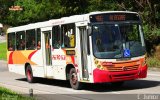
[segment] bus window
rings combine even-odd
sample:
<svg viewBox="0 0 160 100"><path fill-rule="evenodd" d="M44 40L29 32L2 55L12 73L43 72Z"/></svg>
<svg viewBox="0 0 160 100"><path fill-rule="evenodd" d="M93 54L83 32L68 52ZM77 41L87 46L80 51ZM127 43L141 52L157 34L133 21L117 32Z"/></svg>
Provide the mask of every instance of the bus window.
<svg viewBox="0 0 160 100"><path fill-rule="evenodd" d="M15 49L15 33L9 33L8 36L8 51L14 51Z"/></svg>
<svg viewBox="0 0 160 100"><path fill-rule="evenodd" d="M62 47L70 48L71 46L71 48L75 47L75 24L65 24L67 25L62 25L61 31L62 33L62 41L61 39L62 43Z"/></svg>
<svg viewBox="0 0 160 100"><path fill-rule="evenodd" d="M27 30L26 33L26 49L29 50L35 50L36 46L35 35L35 29L31 29L33 30Z"/></svg>
<svg viewBox="0 0 160 100"><path fill-rule="evenodd" d="M52 45L54 49L55 47L55 49L60 47L60 27L58 26L54 26L52 29Z"/></svg>
<svg viewBox="0 0 160 100"><path fill-rule="evenodd" d="M26 46L25 39L25 31L19 31L21 32L16 32L16 49L19 50L25 50L25 44Z"/></svg>
<svg viewBox="0 0 160 100"><path fill-rule="evenodd" d="M36 39L37 38L36 42L37 44L37 48L38 50L41 49L41 30L39 29L37 29L36 35L37 33L36 37L37 35Z"/></svg>

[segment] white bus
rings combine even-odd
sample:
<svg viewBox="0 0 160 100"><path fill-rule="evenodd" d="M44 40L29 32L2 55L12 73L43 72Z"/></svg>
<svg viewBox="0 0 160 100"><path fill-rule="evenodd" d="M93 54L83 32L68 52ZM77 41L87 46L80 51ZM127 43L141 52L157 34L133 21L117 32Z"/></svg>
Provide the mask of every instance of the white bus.
<svg viewBox="0 0 160 100"><path fill-rule="evenodd" d="M8 39L8 50L7 54L8 60L8 67L10 72L20 73L19 74L25 75L29 83L34 82L35 77L39 77L55 79L64 80L70 80L70 84L73 89L80 89L83 82L92 83L102 83L109 82L115 85L121 85L125 81L132 80L140 78L145 78L147 75L147 69L145 53L145 45L142 27L142 22L139 16L136 12L122 11L108 11L104 12L92 12L87 14L70 16L71 17L64 17L59 19L55 19L43 22L34 23L22 26L15 27L9 28L7 33Z"/></svg>

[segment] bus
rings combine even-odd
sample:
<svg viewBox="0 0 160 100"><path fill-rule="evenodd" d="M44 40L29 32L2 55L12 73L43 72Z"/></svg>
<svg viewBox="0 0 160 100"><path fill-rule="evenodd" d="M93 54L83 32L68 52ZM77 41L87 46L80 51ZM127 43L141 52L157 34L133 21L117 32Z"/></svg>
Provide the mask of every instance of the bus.
<svg viewBox="0 0 160 100"><path fill-rule="evenodd" d="M40 77L45 78L63 80L69 80L70 84L73 89L81 89L83 83L110 83L116 86L120 86L126 81L133 80L141 78L146 78L147 74L146 54L144 37L143 32L142 25L142 21L138 13L129 11L106 11L100 12L91 12L87 14L68 16L70 17L63 17L59 19L52 19L47 21L41 22L33 23L26 25L15 27L9 28L7 32L8 46L7 52L8 66L10 72L14 72L20 74L25 75L27 79L30 83L34 82L36 77Z"/></svg>

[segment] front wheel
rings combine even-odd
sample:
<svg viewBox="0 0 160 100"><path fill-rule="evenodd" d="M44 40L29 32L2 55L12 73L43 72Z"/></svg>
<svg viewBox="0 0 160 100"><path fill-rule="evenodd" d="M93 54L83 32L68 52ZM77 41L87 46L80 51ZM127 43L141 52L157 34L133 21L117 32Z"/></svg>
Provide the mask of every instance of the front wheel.
<svg viewBox="0 0 160 100"><path fill-rule="evenodd" d="M73 89L78 90L82 88L82 83L79 82L77 76L77 74L75 68L71 68L70 70L69 77L70 84Z"/></svg>
<svg viewBox="0 0 160 100"><path fill-rule="evenodd" d="M29 83L33 83L34 81L33 73L30 65L28 65L26 69L26 73L25 71L27 80Z"/></svg>

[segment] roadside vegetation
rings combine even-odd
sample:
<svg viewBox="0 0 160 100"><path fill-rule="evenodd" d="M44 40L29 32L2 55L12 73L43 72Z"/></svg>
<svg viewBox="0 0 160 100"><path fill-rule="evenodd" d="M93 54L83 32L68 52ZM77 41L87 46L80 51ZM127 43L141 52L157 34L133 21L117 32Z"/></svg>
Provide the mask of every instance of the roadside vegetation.
<svg viewBox="0 0 160 100"><path fill-rule="evenodd" d="M160 68L160 60L155 57L148 57L147 62L149 68Z"/></svg>
<svg viewBox="0 0 160 100"><path fill-rule="evenodd" d="M0 60L7 60L7 55L6 57L7 53L6 55L7 50L6 49L6 42L2 43L0 43Z"/></svg>
<svg viewBox="0 0 160 100"><path fill-rule="evenodd" d="M3 87L0 87L0 100L34 100L34 98L28 97L23 96L18 94L15 92L10 90Z"/></svg>
<svg viewBox="0 0 160 100"><path fill-rule="evenodd" d="M156 46L154 46L152 50L150 55L148 55L147 62L148 66L151 68L160 68L160 45Z"/></svg>

